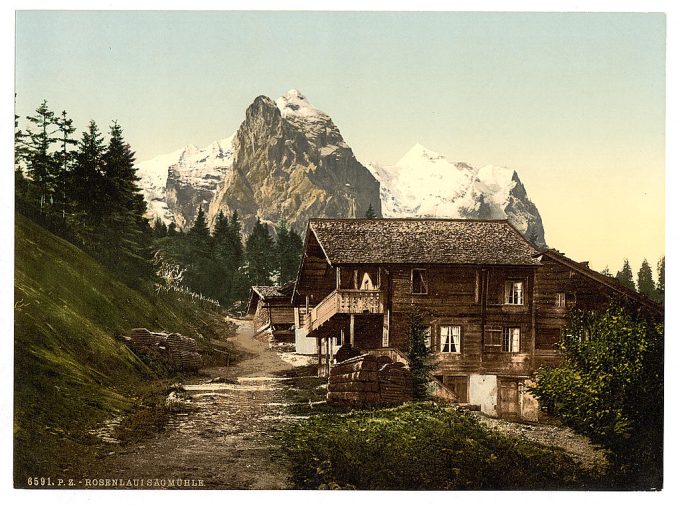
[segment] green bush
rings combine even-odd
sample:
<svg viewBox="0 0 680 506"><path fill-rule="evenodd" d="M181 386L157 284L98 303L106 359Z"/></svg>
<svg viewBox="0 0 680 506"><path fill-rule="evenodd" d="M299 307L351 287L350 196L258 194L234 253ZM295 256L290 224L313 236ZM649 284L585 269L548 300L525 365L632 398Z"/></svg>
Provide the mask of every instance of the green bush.
<svg viewBox="0 0 680 506"><path fill-rule="evenodd" d="M569 426L586 435L609 451L612 464L612 480L617 488L641 489L662 488L663 428L663 325L645 315L625 307L613 306L603 312L575 312L560 344L564 359L563 364L556 368L538 370L537 385L532 391L539 399L544 409L557 416Z"/></svg>
<svg viewBox="0 0 680 506"><path fill-rule="evenodd" d="M281 450L291 465L294 488L305 489L333 488L422 490L485 489L563 489L586 487L587 479L581 468L562 452L534 444L508 438L486 429L471 415L428 402L410 404L391 409L355 411L345 414L331 414L314 416L287 426L280 435Z"/></svg>

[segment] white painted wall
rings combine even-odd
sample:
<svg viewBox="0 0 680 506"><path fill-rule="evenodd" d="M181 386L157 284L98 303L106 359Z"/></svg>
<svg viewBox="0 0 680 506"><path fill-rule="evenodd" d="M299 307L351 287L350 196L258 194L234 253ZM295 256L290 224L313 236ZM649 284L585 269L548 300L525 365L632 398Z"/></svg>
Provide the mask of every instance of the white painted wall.
<svg viewBox="0 0 680 506"><path fill-rule="evenodd" d="M479 405L483 413L492 416L497 416L497 375L489 375L471 374L469 382L469 403Z"/></svg>
<svg viewBox="0 0 680 506"><path fill-rule="evenodd" d="M539 420L540 410L540 405L538 399L531 394L527 389L527 387L536 385L532 381L527 380L524 382L519 384L519 389L520 415L522 419L536 422Z"/></svg>
<svg viewBox="0 0 680 506"><path fill-rule="evenodd" d="M317 355L317 343L315 337L308 337L305 329L299 328L295 328L295 351L297 354L310 355Z"/></svg>

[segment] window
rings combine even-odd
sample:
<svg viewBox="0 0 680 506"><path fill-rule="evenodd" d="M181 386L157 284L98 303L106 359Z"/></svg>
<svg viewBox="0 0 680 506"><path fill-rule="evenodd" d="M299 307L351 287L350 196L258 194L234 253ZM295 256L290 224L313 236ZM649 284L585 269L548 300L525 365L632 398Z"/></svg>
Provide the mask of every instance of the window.
<svg viewBox="0 0 680 506"><path fill-rule="evenodd" d="M427 294L426 271L425 269L413 269L411 274L412 282L412 294Z"/></svg>
<svg viewBox="0 0 680 506"><path fill-rule="evenodd" d="M555 301L556 307L561 308L567 307L566 306L566 294L563 292L556 294L556 298Z"/></svg>
<svg viewBox="0 0 680 506"><path fill-rule="evenodd" d="M448 353L454 353L458 354L461 353L461 326L445 325L440 326L440 334L441 352Z"/></svg>
<svg viewBox="0 0 680 506"><path fill-rule="evenodd" d="M374 290L374 284L369 273L364 271L363 275L361 285L359 289L362 290Z"/></svg>
<svg viewBox="0 0 680 506"><path fill-rule="evenodd" d="M503 335L502 351L505 352L518 353L520 344L520 328L514 327L505 327Z"/></svg>
<svg viewBox="0 0 680 506"><path fill-rule="evenodd" d="M524 305L524 290L522 281L510 281L505 283L505 304L516 305Z"/></svg>

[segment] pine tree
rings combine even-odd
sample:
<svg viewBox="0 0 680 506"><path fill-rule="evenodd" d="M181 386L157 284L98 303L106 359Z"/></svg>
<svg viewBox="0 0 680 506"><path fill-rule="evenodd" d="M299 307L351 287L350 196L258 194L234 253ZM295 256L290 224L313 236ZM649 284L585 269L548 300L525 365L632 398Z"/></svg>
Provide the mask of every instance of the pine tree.
<svg viewBox="0 0 680 506"><path fill-rule="evenodd" d="M241 265L244 258L244 254L243 245L241 239L241 225L237 211L233 211L229 224L230 224L230 234L229 236L234 257L236 264Z"/></svg>
<svg viewBox="0 0 680 506"><path fill-rule="evenodd" d="M67 203L67 190L71 177L72 164L76 156L76 152L72 147L77 145L77 141L71 137L76 130L71 119L68 118L65 110L54 120L58 130L60 149L55 156L57 163L58 169L56 173L55 184L60 202L61 214L62 221L66 217Z"/></svg>
<svg viewBox="0 0 680 506"><path fill-rule="evenodd" d="M277 284L282 285L287 282L288 270L287 261L288 263L289 247L289 233L286 223L281 219L275 228L275 237L276 265L275 269L277 277Z"/></svg>
<svg viewBox="0 0 680 506"><path fill-rule="evenodd" d="M135 154L124 140L121 126L115 120L110 128L110 139L107 151L104 156L104 167L106 198L116 209L124 209L128 212L133 213L137 219L143 218L146 211L146 204L140 191L138 184L140 180L136 173L135 160Z"/></svg>
<svg viewBox="0 0 680 506"><path fill-rule="evenodd" d="M301 237L292 228L288 228L285 222L282 219L277 225L275 229L276 269L277 279L278 285L283 285L291 281L296 277L303 246Z"/></svg>
<svg viewBox="0 0 680 506"><path fill-rule="evenodd" d="M206 238L210 237L210 232L202 206L199 206L198 212L193 225L188 233L190 236L202 238L206 239Z"/></svg>
<svg viewBox="0 0 680 506"><path fill-rule="evenodd" d="M244 249L241 234L242 229L238 213L235 209L230 217L229 226L229 242L231 257L230 263L228 264L229 274L229 291L228 300L231 302L237 300L243 300L247 296L249 289L248 279L245 274L244 263Z"/></svg>
<svg viewBox="0 0 680 506"><path fill-rule="evenodd" d="M657 265L657 283L656 288L657 296L657 300L664 302L665 298L665 255L659 261Z"/></svg>
<svg viewBox="0 0 680 506"><path fill-rule="evenodd" d="M137 184L139 180L136 174L134 153L124 139L122 129L118 123L114 121L110 128L110 139L106 150L102 156L102 177L99 192L100 205L103 205L100 238L102 243L101 254L106 264L120 271L129 283L139 278L146 277L151 273L150 228L145 216L146 206Z"/></svg>
<svg viewBox="0 0 680 506"><path fill-rule="evenodd" d="M28 145L27 147L28 134L19 128L19 122L20 116L15 114L15 120L14 125L15 129L14 136L14 153L15 173L18 172L23 176L23 165L26 161L28 153ZM16 93L15 98L16 100Z"/></svg>
<svg viewBox="0 0 680 506"><path fill-rule="evenodd" d="M621 271L618 271L615 277L622 285L632 290L636 289L632 271L629 263L628 259L625 259L623 267Z"/></svg>
<svg viewBox="0 0 680 506"><path fill-rule="evenodd" d="M645 258L644 258L637 276L637 283L638 291L642 294L647 296L654 300L657 294L655 285L653 280L651 267Z"/></svg>
<svg viewBox="0 0 680 506"><path fill-rule="evenodd" d="M73 204L74 212L71 217L73 229L83 246L90 249L94 247L94 235L101 224L104 208L102 201L104 188L103 173L103 157L105 150L104 141L95 122L90 120L88 128L83 134L79 142L74 166L71 175L69 187L70 198Z"/></svg>
<svg viewBox="0 0 680 506"><path fill-rule="evenodd" d="M290 246L288 265L290 269L287 277L289 282L296 278L301 260L303 249L303 240L299 233L291 228L289 231L289 248Z"/></svg>
<svg viewBox="0 0 680 506"><path fill-rule="evenodd" d="M271 284L271 277L275 270L275 245L266 225L262 224L258 217L252 232L247 238L245 252L248 278L251 285L267 285Z"/></svg>
<svg viewBox="0 0 680 506"><path fill-rule="evenodd" d="M171 237L176 236L178 232L177 231L177 227L175 223L173 222L171 222L168 227L167 235Z"/></svg>
<svg viewBox="0 0 680 506"><path fill-rule="evenodd" d="M604 270L601 271L601 275L602 274L606 276L611 278L614 277L611 273L607 265Z"/></svg>
<svg viewBox="0 0 680 506"><path fill-rule="evenodd" d="M156 217L154 221L153 229L153 233L154 237L158 238L162 238L168 236L169 232L168 228L160 217Z"/></svg>
<svg viewBox="0 0 680 506"><path fill-rule="evenodd" d="M57 130L55 126L55 114L47 107L47 102L45 99L36 110L36 115L26 117L34 129L28 128L28 143L26 149L27 171L33 182L38 187L40 214L45 214L47 205L54 187L55 175L58 165L51 151L53 145L57 140L54 136Z"/></svg>
<svg viewBox="0 0 680 506"><path fill-rule="evenodd" d="M24 131L19 128L19 116L15 114L14 152L15 186L15 206L21 206L30 201L29 191L30 189L30 183L24 174L24 170L28 155L28 148L27 144L28 136Z"/></svg>
<svg viewBox="0 0 680 506"><path fill-rule="evenodd" d="M427 347L425 342L427 329L423 315L418 309L413 307L408 315L409 329L409 352L408 350L409 366L413 379L413 395L415 400L422 400L428 397L429 372L431 371L432 367L429 360L430 351Z"/></svg>
<svg viewBox="0 0 680 506"><path fill-rule="evenodd" d="M372 205L372 203L369 203L369 206L365 214L365 218L370 219L376 219L377 217L377 215Z"/></svg>

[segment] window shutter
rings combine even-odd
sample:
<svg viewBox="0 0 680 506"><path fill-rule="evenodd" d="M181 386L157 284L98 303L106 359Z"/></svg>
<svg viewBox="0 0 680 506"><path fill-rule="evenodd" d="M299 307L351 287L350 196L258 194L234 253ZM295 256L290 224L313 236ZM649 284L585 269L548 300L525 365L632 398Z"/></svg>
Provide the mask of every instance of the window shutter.
<svg viewBox="0 0 680 506"><path fill-rule="evenodd" d="M484 346L486 352L498 352L501 350L502 340L502 327L486 327L484 335Z"/></svg>

